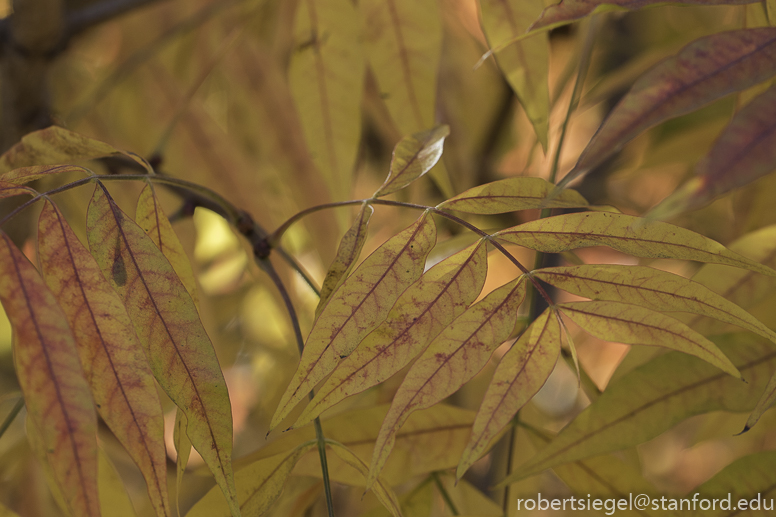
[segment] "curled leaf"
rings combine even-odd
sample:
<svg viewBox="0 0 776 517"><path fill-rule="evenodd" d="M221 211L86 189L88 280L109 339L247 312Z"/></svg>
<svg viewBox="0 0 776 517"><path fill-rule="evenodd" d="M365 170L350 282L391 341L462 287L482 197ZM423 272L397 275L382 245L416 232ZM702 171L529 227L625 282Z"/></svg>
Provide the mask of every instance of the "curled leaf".
<svg viewBox="0 0 776 517"><path fill-rule="evenodd" d="M591 246L604 245L633 256L651 258L672 258L722 264L748 269L770 276L776 276L776 271L732 252L717 242L684 228L657 221L650 221L629 215L601 212L588 212L561 215L537 220L498 232L493 235L501 240L546 253L557 253Z"/></svg>
<svg viewBox="0 0 776 517"><path fill-rule="evenodd" d="M521 277L496 289L457 318L440 333L412 366L395 396L377 439L370 469L370 476L367 484L368 488L382 469L393 447L397 432L412 412L432 406L458 390L485 366L493 350L508 338L514 327L517 317L517 309L525 295L525 285Z"/></svg>
<svg viewBox="0 0 776 517"><path fill-rule="evenodd" d="M340 363L298 419L295 426L303 425L348 396L361 392L386 380L405 366L426 347L428 343L474 301L483 287L487 270L487 252L485 244L481 241L441 262L427 272L401 295L382 324L368 335L350 355Z"/></svg>
<svg viewBox="0 0 776 517"><path fill-rule="evenodd" d="M297 371L283 396L272 420L271 428L276 427L313 388L320 381L334 369L342 357L349 355L364 337L376 327L387 315L396 300L408 286L415 282L423 273L426 257L436 240L436 228L432 218L426 211L414 224L389 240L369 256L337 290L321 313L309 335Z"/></svg>
<svg viewBox="0 0 776 517"><path fill-rule="evenodd" d="M389 174L382 186L376 191L373 197L380 197L402 189L429 171L439 160L442 154L444 140L449 134L449 125L440 125L429 130L413 134L402 139L394 148Z"/></svg>
<svg viewBox="0 0 776 517"><path fill-rule="evenodd" d="M490 215L522 210L544 208L575 208L588 206L587 201L576 191L569 189L564 190L550 200L546 200L554 185L541 178L523 177L517 177L492 182L472 188L440 204L436 208L476 214Z"/></svg>

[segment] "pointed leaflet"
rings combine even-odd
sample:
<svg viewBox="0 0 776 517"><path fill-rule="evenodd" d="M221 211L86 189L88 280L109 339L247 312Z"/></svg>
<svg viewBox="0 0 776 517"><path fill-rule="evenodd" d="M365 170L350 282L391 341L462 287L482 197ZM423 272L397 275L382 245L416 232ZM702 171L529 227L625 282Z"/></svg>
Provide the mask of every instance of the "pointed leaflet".
<svg viewBox="0 0 776 517"><path fill-rule="evenodd" d="M436 229L432 217L425 212L414 224L389 240L369 256L335 292L315 323L306 342L299 366L272 419L271 428L276 427L315 386L320 381L334 369L341 358L350 354L364 337L384 319L396 300L406 288L417 280L423 272L426 256L435 243Z"/></svg>
<svg viewBox="0 0 776 517"><path fill-rule="evenodd" d="M429 130L413 134L405 137L395 146L392 157L389 174L382 186L376 191L373 197L380 197L402 189L429 171L439 160L442 154L444 140L449 134L449 125L440 125Z"/></svg>
<svg viewBox="0 0 776 517"><path fill-rule="evenodd" d="M409 135L432 127L435 122L437 80L443 37L440 9L436 2L418 2L414 0L365 0L358 3L364 22L364 35L368 58L380 93L401 135ZM431 174L446 198L453 195L452 183L445 169L438 166Z"/></svg>
<svg viewBox="0 0 776 517"><path fill-rule="evenodd" d="M198 305L198 295L196 279L189 260L168 218L164 212L157 197L153 186L149 184L144 187L140 194L136 208L135 221L140 226L168 260L197 307Z"/></svg>
<svg viewBox="0 0 776 517"><path fill-rule="evenodd" d="M476 214L490 215L522 210L544 208L573 208L589 206L587 202L577 191L569 189L564 190L549 201L544 201L552 190L554 185L541 178L517 177L492 182L472 188L459 195L447 200L440 204L436 208Z"/></svg>
<svg viewBox="0 0 776 517"><path fill-rule="evenodd" d="M563 0L546 8L538 19L531 25L530 30L536 30L541 28L548 29L576 21L594 12L623 9L634 10L653 5L664 5L668 3L663 0ZM753 3L758 0L676 0L669 3L680 5L733 5Z"/></svg>
<svg viewBox="0 0 776 517"><path fill-rule="evenodd" d="M41 450L48 460L54 479L65 498L69 511L78 516L100 516L97 483L97 423L91 396L79 363L75 342L64 313L36 270L5 233L0 232L0 299L12 326L15 369L24 397L29 419L40 440Z"/></svg>
<svg viewBox="0 0 776 517"><path fill-rule="evenodd" d="M389 485L379 476L372 487L372 491L381 503L389 512L394 517L402 517L402 512L397 497ZM369 468L366 463L343 444L327 439L327 443L335 454L349 465L357 470L367 479L369 472Z"/></svg>
<svg viewBox="0 0 776 517"><path fill-rule="evenodd" d="M305 454L316 447L315 441L308 441L289 451L258 460L247 466L235 472L235 479L237 498L242 512L247 516L258 516L264 514L281 494L287 480L299 459ZM218 490L215 486L191 508L185 517L226 517L230 516L230 511Z"/></svg>
<svg viewBox="0 0 776 517"><path fill-rule="evenodd" d="M660 63L640 78L614 108L581 155L573 170L558 185L565 185L573 178L599 165L626 143L647 129L664 121L690 112L733 92L744 90L766 80L776 74L776 28L757 28L718 33L695 41L681 50L679 54Z"/></svg>
<svg viewBox="0 0 776 517"><path fill-rule="evenodd" d="M317 318L332 294L349 273L359 257L367 236L368 225L374 210L372 206L365 203L362 207L353 224L345 234L340 242L336 256L325 277L321 289L319 301L316 311Z"/></svg>
<svg viewBox="0 0 776 517"><path fill-rule="evenodd" d="M714 144L711 150L698 164L695 171L696 177L681 187L650 212L650 216L659 219L665 219L682 212L689 211L707 204L717 197L735 188L740 187L776 170L776 86L772 86L736 113Z"/></svg>
<svg viewBox="0 0 776 517"><path fill-rule="evenodd" d="M347 199L351 196L352 174L360 137L361 123L361 100L364 82L365 58L363 54L361 27L359 15L353 3L348 0L306 0L298 2L294 28L294 50L289 66L289 84L301 123L305 139L313 160L323 175L333 200L338 201Z"/></svg>
<svg viewBox="0 0 776 517"><path fill-rule="evenodd" d="M551 443L519 468L513 475L502 481L501 485L521 479L558 465L631 447L651 439L689 417L717 410L741 412L751 409L776 365L776 354L771 343L750 335L734 334L718 340L719 348L731 359L748 381L744 383L695 358L683 354L672 352L659 357L612 382L598 398L561 431Z"/></svg>
<svg viewBox="0 0 776 517"><path fill-rule="evenodd" d="M25 135L20 142L0 156L0 171L5 172L18 168L33 165L39 165L58 164L95 159L119 153L129 157L147 168L146 162L132 153L126 153L117 149L110 145L84 136L57 126L53 126Z"/></svg>
<svg viewBox="0 0 776 517"><path fill-rule="evenodd" d="M485 366L493 350L508 338L514 327L517 316L517 310L525 295L525 285L521 277L492 292L453 321L429 346L410 369L394 398L377 439L370 469L370 477L367 483L367 489L382 469L393 447L397 432L409 415L414 411L432 406L458 390Z"/></svg>
<svg viewBox="0 0 776 517"><path fill-rule="evenodd" d="M167 495L166 476L166 457L163 416L155 384L144 353L131 322L121 301L104 277L97 264L75 235L60 212L51 202L47 201L41 213L39 223L39 252L42 269L47 284L64 311L74 335L78 336L78 353L99 414L138 466L146 481L150 498L159 516L172 515Z"/></svg>
<svg viewBox="0 0 776 517"><path fill-rule="evenodd" d="M643 266L605 265L583 265L568 267L547 268L533 272L535 277L568 292L591 299L626 302L659 311L672 311L689 312L714 318L752 331L776 343L776 334L751 315L730 301L700 284L674 274Z"/></svg>
<svg viewBox="0 0 776 517"><path fill-rule="evenodd" d="M744 431L747 431L753 427L759 420L764 412L771 408L776 400L776 370L765 388L756 405L746 422L744 429Z"/></svg>
<svg viewBox="0 0 776 517"><path fill-rule="evenodd" d="M573 302L558 304L559 310L587 332L600 339L627 344L665 347L693 355L708 362L735 377L742 376L730 361L713 343L674 318L639 306L611 301L591 301L589 302Z"/></svg>
<svg viewBox="0 0 776 517"><path fill-rule="evenodd" d="M548 79L549 69L549 38L545 32L512 44L496 53L496 60L518 98L532 124L543 149L547 150L550 105ZM541 0L482 0L480 4L482 26L491 47L496 47L523 34L530 25L542 11L545 3Z"/></svg>
<svg viewBox="0 0 776 517"><path fill-rule="evenodd" d="M405 366L426 347L429 342L472 303L482 290L487 272L487 249L482 240L468 248L440 262L427 272L401 295L382 324L368 335L350 355L340 363L295 423L297 427L306 424L327 409L347 397L365 390L386 380Z"/></svg>
<svg viewBox="0 0 776 517"><path fill-rule="evenodd" d="M776 276L776 271L732 252L717 242L689 230L666 223L620 214L597 212L588 212L562 215L541 219L498 232L494 236L500 240L547 253L555 253L592 246L604 245L633 256L651 258L672 258L722 264L748 269L770 276Z"/></svg>
<svg viewBox="0 0 776 517"><path fill-rule="evenodd" d="M234 516L239 514L234 494L233 472L231 467L232 427L231 409L226 385L211 342L202 325L193 302L169 262L152 241L115 203L99 183L95 190L87 215L87 230L91 252L102 270L122 299L148 357L154 376L168 395L187 415L187 433L194 447L202 456L231 505Z"/></svg>
<svg viewBox="0 0 776 517"><path fill-rule="evenodd" d="M382 473L385 480L392 485L397 485L408 478L456 466L468 439L475 412L443 404L438 404L428 409L419 411L412 414L397 435L394 450ZM370 460L374 449L374 443L389 407L388 404L344 412L322 421L323 434L328 438L342 443L364 460ZM256 460L289 451L305 441L315 440L315 432L312 426L287 431L269 444L252 454L236 461L236 465L246 465ZM320 461L316 454L300 459L296 472L301 475L321 476ZM353 476L332 466L336 459L330 457L330 474L335 481L348 483L354 486L364 486L363 478L357 473Z"/></svg>
<svg viewBox="0 0 776 517"><path fill-rule="evenodd" d="M748 515L742 511L750 510L754 515L765 515L770 512L764 511L773 509L773 501L776 497L776 451L759 451L736 460L699 487L693 492L700 494L701 498L710 498L725 499L732 494L732 506L726 509L714 508L696 515L710 516L731 517L735 515ZM748 503L756 503L743 508L740 503L741 499L746 499Z"/></svg>
<svg viewBox="0 0 776 517"><path fill-rule="evenodd" d="M526 404L542 387L551 373L557 361L561 346L561 328L556 314L551 309L547 309L529 326L519 339L501 359L482 402L472 429L472 435L457 468L456 476L459 480L468 468L483 455L492 441L511 420L520 408Z"/></svg>

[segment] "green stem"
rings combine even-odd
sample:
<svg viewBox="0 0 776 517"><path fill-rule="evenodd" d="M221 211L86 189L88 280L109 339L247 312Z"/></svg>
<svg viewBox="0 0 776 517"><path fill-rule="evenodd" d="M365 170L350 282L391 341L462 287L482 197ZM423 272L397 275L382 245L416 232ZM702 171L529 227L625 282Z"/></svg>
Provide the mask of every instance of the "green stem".
<svg viewBox="0 0 776 517"><path fill-rule="evenodd" d="M19 397L16 403L7 416L0 427L0 437L2 437L14 420L24 406L24 401L23 397Z"/></svg>
<svg viewBox="0 0 776 517"><path fill-rule="evenodd" d="M447 490L444 486L439 477L438 472L432 472L431 476L441 495L443 499L453 515L456 516L460 515L460 514L450 496Z"/></svg>

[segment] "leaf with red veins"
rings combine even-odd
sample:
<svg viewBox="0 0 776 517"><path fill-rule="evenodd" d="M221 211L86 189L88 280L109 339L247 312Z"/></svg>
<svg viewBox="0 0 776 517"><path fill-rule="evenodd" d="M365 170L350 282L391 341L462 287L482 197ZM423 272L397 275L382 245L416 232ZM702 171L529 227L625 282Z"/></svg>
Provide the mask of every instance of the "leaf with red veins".
<svg viewBox="0 0 776 517"><path fill-rule="evenodd" d="M511 420L517 412L521 408L538 392L554 369L561 349L561 329L556 313L547 308L531 325L520 338L502 358L497 367L479 410L472 428L472 435L458 465L456 476L459 480L467 469L485 453L493 440Z"/></svg>
<svg viewBox="0 0 776 517"><path fill-rule="evenodd" d="M17 375L24 397L29 417L34 427L56 483L73 515L95 517L100 515L97 480L97 423L91 394L78 359L76 345L65 315L38 272L5 233L0 232L0 299L12 325L14 358Z"/></svg>
<svg viewBox="0 0 776 517"><path fill-rule="evenodd" d="M402 294L383 323L368 335L350 355L340 363L298 419L293 427L299 427L308 423L323 412L345 398L361 392L386 380L405 366L417 355L450 323L474 301L482 289L487 272L487 250L482 240L468 248L438 263Z"/></svg>
<svg viewBox="0 0 776 517"><path fill-rule="evenodd" d="M71 165L35 165L33 166L23 167L15 169L0 175L0 181L11 183L17 185L24 185L31 182L48 176L72 172L76 172L83 173L84 177L92 174L86 169L82 167Z"/></svg>
<svg viewBox="0 0 776 517"><path fill-rule="evenodd" d="M168 498L163 415L152 373L133 326L119 297L106 280L94 259L80 242L55 205L47 200L39 218L39 256L46 283L63 309L74 335L78 336L77 346L85 376L90 386L99 414L138 466L146 481L150 498L159 516L172 516Z"/></svg>
<svg viewBox="0 0 776 517"><path fill-rule="evenodd" d="M349 355L367 335L385 319L395 302L404 291L422 275L427 255L436 242L436 227L429 212L425 212L415 223L389 240L369 256L335 292L315 323L306 342L299 366L272 419L271 428L276 427L311 390L327 375L332 372L342 358Z"/></svg>
<svg viewBox="0 0 776 517"><path fill-rule="evenodd" d="M443 330L412 366L395 396L376 441L367 486L371 486L382 469L393 447L397 432L412 412L432 406L452 394L472 378L485 366L493 350L508 338L514 328L517 317L517 310L525 295L525 283L521 277L489 293L483 300L472 306Z"/></svg>
<svg viewBox="0 0 776 517"><path fill-rule="evenodd" d="M240 515L236 498L231 460L232 442L232 416L228 392L213 346L200 320L194 303L170 263L143 230L122 211L99 183L87 212L87 232L91 251L104 274L123 302L150 363L152 372L160 385L187 417L187 433L194 447L202 456L228 501L235 517Z"/></svg>

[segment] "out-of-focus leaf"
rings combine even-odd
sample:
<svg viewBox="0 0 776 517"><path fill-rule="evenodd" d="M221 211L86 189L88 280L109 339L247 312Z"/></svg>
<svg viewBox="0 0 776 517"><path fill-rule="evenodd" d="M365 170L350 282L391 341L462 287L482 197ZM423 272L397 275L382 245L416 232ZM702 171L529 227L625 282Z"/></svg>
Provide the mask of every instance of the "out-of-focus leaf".
<svg viewBox="0 0 776 517"><path fill-rule="evenodd" d="M469 467L483 455L493 440L510 421L520 408L524 406L539 390L552 372L559 356L561 345L561 329L556 314L550 309L546 309L525 331L520 338L501 359L482 402L472 429L472 435L457 468L456 476L459 480Z"/></svg>
<svg viewBox="0 0 776 517"><path fill-rule="evenodd" d="M728 517L744 515L763 515L773 508L773 499L776 495L776 452L770 451L761 451L738 459L726 467L712 478L692 492L699 494L701 499L709 499L713 498L725 500L731 497L729 508L722 508L720 503L712 509L701 510L700 508L692 515ZM743 498L747 500L746 510L740 503ZM693 498L691 493L687 498Z"/></svg>
<svg viewBox="0 0 776 517"><path fill-rule="evenodd" d="M535 130L538 140L546 152L548 143L549 119L550 104L548 82L549 66L549 39L546 33L541 33L508 46L496 54L496 61L514 90ZM480 2L482 25L491 47L496 47L523 34L531 23L541 14L544 4L543 0L484 0Z"/></svg>
<svg viewBox="0 0 776 517"><path fill-rule="evenodd" d="M137 517L133 506L123 482L115 467L106 453L100 448L98 457L99 487L99 494L101 510L103 515L114 517Z"/></svg>
<svg viewBox="0 0 776 517"><path fill-rule="evenodd" d="M654 5L664 5L668 2L661 0L562 0L558 3L547 7L536 21L531 25L530 30L544 29L546 30L578 20L594 12L604 12L614 10L635 10ZM735 5L753 3L758 0L672 0L671 4L682 5Z"/></svg>
<svg viewBox="0 0 776 517"><path fill-rule="evenodd" d="M375 209L370 205L364 204L352 226L347 231L340 242L336 256L325 277L321 289L319 302L316 311L316 318L318 317L333 293L344 280L352 269L359 257L367 236L368 224Z"/></svg>
<svg viewBox="0 0 776 517"><path fill-rule="evenodd" d="M75 235L57 208L47 200L41 213L39 223L39 251L41 266L46 282L65 314L74 335L78 336L77 347L82 366L99 414L138 466L146 481L150 498L158 516L172 516L167 494L163 415L152 374L145 355L125 308L118 296L108 283L97 264Z"/></svg>
<svg viewBox="0 0 776 517"><path fill-rule="evenodd" d="M313 388L320 381L334 369L341 358L350 354L367 334L373 330L387 315L396 300L408 286L415 282L423 273L426 257L436 240L436 228L431 216L426 211L414 224L389 240L369 256L337 290L321 313L309 335L297 370L272 419L271 429L276 427Z"/></svg>
<svg viewBox="0 0 776 517"><path fill-rule="evenodd" d="M235 474L236 492L241 511L247 516L258 516L266 512L282 492L287 479L299 459L316 446L314 442L305 442L292 450L258 460L239 470ZM230 510L217 487L214 487L190 509L185 517L226 517L230 516Z"/></svg>
<svg viewBox="0 0 776 517"><path fill-rule="evenodd" d="M570 293L596 300L621 301L660 311L672 311L689 312L714 318L752 331L776 343L776 334L743 309L700 284L674 274L642 266L606 265L581 265L569 267L546 268L533 273L535 277Z"/></svg>
<svg viewBox="0 0 776 517"><path fill-rule="evenodd" d="M776 0L766 0L765 5L766 5L767 17L769 22L771 26L776 26Z"/></svg>
<svg viewBox="0 0 776 517"><path fill-rule="evenodd" d="M0 504L0 517L19 517L19 515L11 510L1 503Z"/></svg>
<svg viewBox="0 0 776 517"><path fill-rule="evenodd" d="M747 431L753 427L759 420L764 412L771 408L776 398L776 373L775 372L766 386L755 407L747 420L743 432Z"/></svg>
<svg viewBox="0 0 776 517"><path fill-rule="evenodd" d="M599 165L626 143L647 129L664 121L690 112L733 92L744 90L766 80L776 74L776 28L757 28L718 33L695 41L684 48L675 56L663 61L641 77L611 112L581 155L573 170L559 183L558 188L565 185L575 177Z"/></svg>
<svg viewBox="0 0 776 517"><path fill-rule="evenodd" d="M37 165L14 169L5 173L0 176L0 181L18 185L23 185L47 176L71 172L81 172L86 175L90 175L89 171L85 168L72 165Z"/></svg>
<svg viewBox="0 0 776 517"><path fill-rule="evenodd" d="M131 158L146 168L147 163L132 153L126 153L117 149L110 145L84 136L57 126L52 126L24 136L21 141L12 147L0 157L0 172L5 172L21 167L70 163L76 161L85 161L117 154L122 154Z"/></svg>
<svg viewBox="0 0 776 517"><path fill-rule="evenodd" d="M234 517L239 516L239 509L235 498L233 474L231 465L232 433L231 407L226 385L211 342L199 318L195 305L170 263L144 231L119 209L101 185L97 185L87 215L87 230L91 252L105 275L122 300L148 357L154 376L168 395L187 415L187 433L193 445L203 458L230 504Z"/></svg>
<svg viewBox="0 0 776 517"><path fill-rule="evenodd" d="M380 502L390 513L393 517L401 517L402 514L399 502L395 494L389 485L379 476L372 486L372 491ZM358 470L366 478L369 472L369 467L365 462L343 444L331 440L327 440L327 444L331 445L331 450L339 457L349 465Z"/></svg>
<svg viewBox="0 0 776 517"><path fill-rule="evenodd" d="M549 201L544 201L552 190L554 185L541 178L524 177L515 177L489 183L469 189L461 194L443 202L437 208L477 214L490 215L522 210L544 208L575 208L588 206L587 201L576 191L569 189L564 190Z"/></svg>
<svg viewBox="0 0 776 517"><path fill-rule="evenodd" d="M380 197L402 189L429 171L438 161L442 155L444 139L449 135L449 127L445 124L425 131L406 136L395 146L392 157L389 174L382 186L375 192L374 197Z"/></svg>
<svg viewBox="0 0 776 517"><path fill-rule="evenodd" d="M306 141L313 160L325 179L333 200L337 201L349 199L352 186L352 173L360 139L361 121L361 101L364 82L365 58L363 51L360 17L353 3L348 0L306 0L298 3L294 29L294 49L289 66L289 84L297 109Z"/></svg>
<svg viewBox="0 0 776 517"><path fill-rule="evenodd" d="M743 334L733 334L718 339L719 348L738 368L748 381L744 383L691 356L673 352L660 356L628 373L608 386L606 391L559 433L549 445L517 469L515 473L500 483L504 484L524 478L555 466L631 447L651 439L688 417L717 410L744 411L752 408L776 365L776 351L770 343L754 336Z"/></svg>
<svg viewBox="0 0 776 517"><path fill-rule="evenodd" d="M633 256L651 258L672 258L722 264L748 269L770 276L776 276L776 271L732 252L717 242L684 228L657 221L650 221L629 215L601 212L587 212L561 215L537 220L498 232L494 236L504 241L547 253L557 253L591 246L604 245Z"/></svg>
<svg viewBox="0 0 776 517"><path fill-rule="evenodd" d="M487 248L480 240L470 247L440 262L427 272L401 295L382 324L368 335L350 355L341 362L300 416L295 425L300 426L311 421L322 412L347 397L361 392L386 380L405 366L426 347L429 342L473 302L482 290L487 272Z"/></svg>
<svg viewBox="0 0 776 517"><path fill-rule="evenodd" d="M76 345L65 315L35 268L4 233L0 233L0 299L12 326L14 359L17 375L24 397L30 424L40 441L40 451L50 465L53 478L64 498L67 507L74 516L100 516L97 481L97 467L96 416L90 392L79 363Z"/></svg>
<svg viewBox="0 0 776 517"><path fill-rule="evenodd" d="M437 82L443 35L440 11L436 2L418 2L414 0L365 0L358 3L364 22L364 33L367 55L381 95L395 124L402 135L408 135L431 128L435 122ZM430 174L446 198L453 195L451 180L443 167L437 167Z"/></svg>
<svg viewBox="0 0 776 517"><path fill-rule="evenodd" d="M558 304L559 310L587 332L599 339L633 345L659 346L693 355L708 362L733 376L741 378L741 374L715 344L674 318L643 307L624 303L608 301L592 301L588 302L573 302Z"/></svg>
<svg viewBox="0 0 776 517"><path fill-rule="evenodd" d="M180 494L184 474L190 457L192 446L188 436L186 433L187 421L185 414L180 408L176 408L176 417L173 430L173 444L177 453L176 462L176 494ZM181 503L178 500L178 505Z"/></svg>
<svg viewBox="0 0 776 517"><path fill-rule="evenodd" d="M397 432L412 412L432 406L458 390L485 366L493 350L508 338L514 327L517 316L517 309L525 295L525 285L521 277L496 289L457 318L439 334L410 369L394 398L376 441L367 488L374 481L384 465L393 447Z"/></svg>
<svg viewBox="0 0 776 517"><path fill-rule="evenodd" d="M696 177L691 180L649 212L648 218L667 219L679 213L696 209L707 204L717 197L726 193L735 188L740 187L776 170L776 85L757 97L736 113L731 121L721 134L710 151L698 164L695 171Z"/></svg>
<svg viewBox="0 0 776 517"><path fill-rule="evenodd" d="M194 302L195 306L199 305L198 293L196 279L190 262L178 238L160 204L152 185L146 185L141 192L137 204L135 218L136 223L141 227L168 260Z"/></svg>

